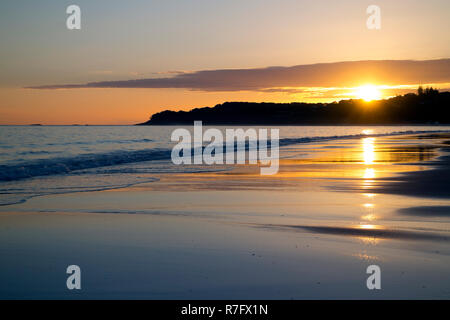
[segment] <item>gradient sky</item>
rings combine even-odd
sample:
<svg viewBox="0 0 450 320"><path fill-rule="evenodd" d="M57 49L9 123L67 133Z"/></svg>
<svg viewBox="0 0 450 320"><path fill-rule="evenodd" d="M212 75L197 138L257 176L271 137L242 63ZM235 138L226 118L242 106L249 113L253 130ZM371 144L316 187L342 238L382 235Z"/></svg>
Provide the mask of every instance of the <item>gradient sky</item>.
<svg viewBox="0 0 450 320"><path fill-rule="evenodd" d="M331 96L318 97L288 90L220 90L156 88L91 88L38 90L25 87L154 78L177 77L182 72L192 72L204 70L261 68L273 66L290 66L343 61L374 60L425 60L450 58L450 2L446 0L405 0L401 1L327 0L310 1L294 0L243 0L113 1L30 1L17 0L0 2L0 124L27 124L31 123L58 124L86 123L93 124L127 124L145 121L152 113L165 109L187 109L235 100L264 101L304 101L331 100ZM366 29L366 7L371 4L380 5L382 12L382 29L377 31ZM66 30L66 7L71 4L80 5L82 13L82 30ZM398 88L402 93L413 88Z"/></svg>

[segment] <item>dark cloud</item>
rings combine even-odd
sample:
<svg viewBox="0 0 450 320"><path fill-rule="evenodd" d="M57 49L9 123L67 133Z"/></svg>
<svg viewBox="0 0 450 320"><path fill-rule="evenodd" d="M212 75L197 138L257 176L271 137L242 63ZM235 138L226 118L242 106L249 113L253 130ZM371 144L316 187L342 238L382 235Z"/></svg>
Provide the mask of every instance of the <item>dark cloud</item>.
<svg viewBox="0 0 450 320"><path fill-rule="evenodd" d="M247 69L237 69L209 70L185 73L176 73L171 77L127 80L93 82L84 84L43 85L31 88L38 89L102 88L181 88L194 90L215 91L236 91L245 90L266 91L272 88L297 87L335 87L356 86L366 83L397 85L424 83L435 83L450 82L450 59L417 61L407 60L392 60L358 61L301 65L289 67L274 67Z"/></svg>

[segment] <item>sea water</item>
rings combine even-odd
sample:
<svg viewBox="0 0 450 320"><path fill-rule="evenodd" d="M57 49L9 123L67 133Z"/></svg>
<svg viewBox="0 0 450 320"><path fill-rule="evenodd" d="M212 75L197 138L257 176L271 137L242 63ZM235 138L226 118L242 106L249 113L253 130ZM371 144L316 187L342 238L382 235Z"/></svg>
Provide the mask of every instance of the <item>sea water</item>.
<svg viewBox="0 0 450 320"><path fill-rule="evenodd" d="M227 170L226 166L221 167L204 165L176 166L170 160L171 150L176 143L170 141L171 133L179 127L171 126L0 126L0 205L5 205L23 202L32 197L51 194L112 189L127 187L135 184L156 181L159 174L184 173L223 170ZM392 134L429 132L450 130L450 126L281 126L280 131L280 157L283 157L283 148L289 145L329 140L354 138ZM227 128L240 128L235 126L218 126L217 128L223 131ZM192 126L186 128L192 131ZM205 129L211 128L205 125Z"/></svg>

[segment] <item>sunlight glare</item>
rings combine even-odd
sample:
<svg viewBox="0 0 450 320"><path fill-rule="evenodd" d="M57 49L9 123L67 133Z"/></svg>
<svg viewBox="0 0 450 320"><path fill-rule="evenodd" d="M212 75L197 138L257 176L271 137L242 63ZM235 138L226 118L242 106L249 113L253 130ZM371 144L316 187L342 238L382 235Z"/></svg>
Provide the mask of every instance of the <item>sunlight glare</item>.
<svg viewBox="0 0 450 320"><path fill-rule="evenodd" d="M365 170L363 178L366 179L374 179L376 176L375 170L371 168L366 168L366 170Z"/></svg>
<svg viewBox="0 0 450 320"><path fill-rule="evenodd" d="M369 102L373 100L377 100L381 98L381 93L379 89L376 86L372 85L365 85L358 88L356 94L359 98L364 100L367 102Z"/></svg>

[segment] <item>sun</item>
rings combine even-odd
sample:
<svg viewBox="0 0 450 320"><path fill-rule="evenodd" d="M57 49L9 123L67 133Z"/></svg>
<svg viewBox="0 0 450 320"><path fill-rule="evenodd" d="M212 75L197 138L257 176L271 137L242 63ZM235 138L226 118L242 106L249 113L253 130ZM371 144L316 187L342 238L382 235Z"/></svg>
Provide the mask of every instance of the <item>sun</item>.
<svg viewBox="0 0 450 320"><path fill-rule="evenodd" d="M365 86L360 86L357 90L356 94L359 98L369 102L373 100L377 100L381 98L381 93L379 89L376 86L372 85L363 85Z"/></svg>

